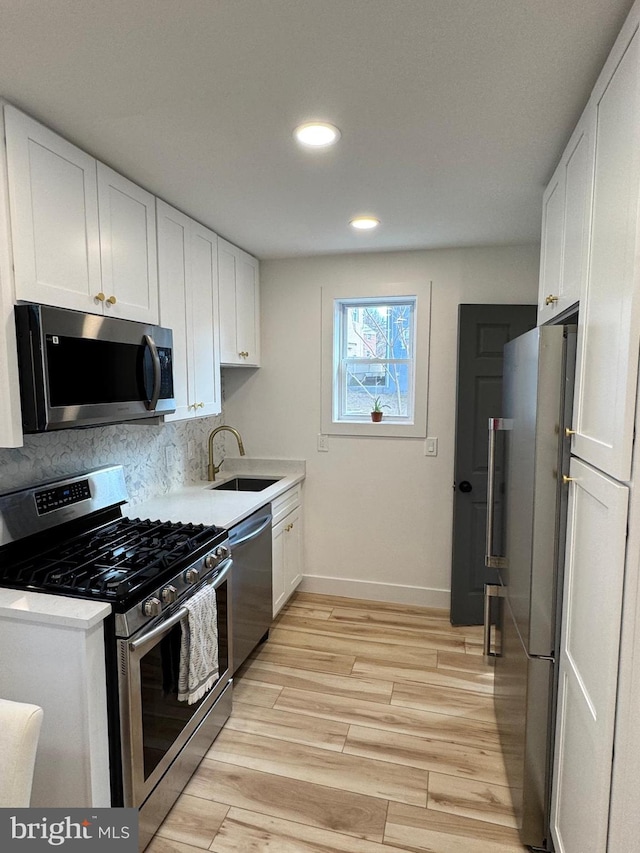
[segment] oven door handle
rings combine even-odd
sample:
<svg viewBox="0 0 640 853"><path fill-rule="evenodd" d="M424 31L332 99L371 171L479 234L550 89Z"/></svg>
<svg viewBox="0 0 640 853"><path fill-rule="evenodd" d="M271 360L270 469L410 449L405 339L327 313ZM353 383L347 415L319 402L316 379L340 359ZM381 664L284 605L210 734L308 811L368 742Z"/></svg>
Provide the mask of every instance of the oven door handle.
<svg viewBox="0 0 640 853"><path fill-rule="evenodd" d="M172 628L184 618L189 612L187 607L182 607L169 617L156 626L148 632L137 638L129 642L129 651L134 652L139 651L142 647L154 641ZM216 589L226 578L232 566L233 562L232 558L229 558L222 563L222 570L210 581L206 581Z"/></svg>

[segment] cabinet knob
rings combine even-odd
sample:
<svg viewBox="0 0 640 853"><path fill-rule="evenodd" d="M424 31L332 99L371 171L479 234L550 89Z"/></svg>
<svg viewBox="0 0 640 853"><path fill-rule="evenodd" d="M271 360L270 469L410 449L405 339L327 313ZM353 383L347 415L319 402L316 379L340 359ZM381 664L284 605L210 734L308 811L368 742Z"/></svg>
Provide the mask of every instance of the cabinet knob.
<svg viewBox="0 0 640 853"><path fill-rule="evenodd" d="M104 302L106 298L105 294L103 292L99 292L95 297L95 300L100 302Z"/></svg>
<svg viewBox="0 0 640 853"><path fill-rule="evenodd" d="M111 295L106 300L108 304L115 305L117 301L117 300L115 296Z"/></svg>
<svg viewBox="0 0 640 853"><path fill-rule="evenodd" d="M565 485L569 484L570 482L574 482L576 478L573 478L566 475L563 475L562 480Z"/></svg>
<svg viewBox="0 0 640 853"><path fill-rule="evenodd" d="M565 437L569 438L577 432L566 426L565 431Z"/></svg>
<svg viewBox="0 0 640 853"><path fill-rule="evenodd" d="M550 294L546 297L545 301L545 305L550 305L555 303L558 302L559 298L560 297L556 296Z"/></svg>
<svg viewBox="0 0 640 853"><path fill-rule="evenodd" d="M204 402L200 402L196 404L195 408L204 408Z"/></svg>
<svg viewBox="0 0 640 853"><path fill-rule="evenodd" d="M245 351L238 352L240 357L247 357L249 356L249 352Z"/></svg>

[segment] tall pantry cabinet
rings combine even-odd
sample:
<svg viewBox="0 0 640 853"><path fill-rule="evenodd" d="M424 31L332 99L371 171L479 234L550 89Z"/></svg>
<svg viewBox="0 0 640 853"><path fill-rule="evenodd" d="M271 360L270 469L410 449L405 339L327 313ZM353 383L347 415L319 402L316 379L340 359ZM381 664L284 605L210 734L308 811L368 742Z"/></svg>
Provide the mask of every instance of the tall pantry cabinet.
<svg viewBox="0 0 640 853"><path fill-rule="evenodd" d="M640 538L637 513L633 513L634 440L640 336L640 215L640 6L635 3L596 84L579 123L545 197L546 206L560 188L550 234L544 232L550 221L546 208L543 214L540 322L551 320L545 276L555 268L561 296L564 269L573 269L574 302L579 300L578 349L573 422L564 582L551 823L551 832L557 853L612 853L634 849L640 830L637 808L625 812L622 806L629 784L636 792L640 784L637 756L630 756L625 742L632 736L631 714L624 715L633 697L640 702L640 683L623 664L639 652L638 553L629 547L632 537ZM569 202L567 174L562 167L576 153L576 141L584 141L581 186L586 191Z"/></svg>

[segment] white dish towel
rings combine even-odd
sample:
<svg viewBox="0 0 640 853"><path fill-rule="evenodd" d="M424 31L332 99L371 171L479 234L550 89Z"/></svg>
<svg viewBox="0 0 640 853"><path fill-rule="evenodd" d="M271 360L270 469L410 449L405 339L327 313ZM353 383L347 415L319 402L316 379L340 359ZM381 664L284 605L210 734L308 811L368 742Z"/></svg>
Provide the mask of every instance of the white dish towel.
<svg viewBox="0 0 640 853"><path fill-rule="evenodd" d="M182 636L180 654L178 692L178 700L193 704L203 697L216 682L219 674L218 646L217 607L215 588L207 583L191 597L185 606L188 612L181 620Z"/></svg>

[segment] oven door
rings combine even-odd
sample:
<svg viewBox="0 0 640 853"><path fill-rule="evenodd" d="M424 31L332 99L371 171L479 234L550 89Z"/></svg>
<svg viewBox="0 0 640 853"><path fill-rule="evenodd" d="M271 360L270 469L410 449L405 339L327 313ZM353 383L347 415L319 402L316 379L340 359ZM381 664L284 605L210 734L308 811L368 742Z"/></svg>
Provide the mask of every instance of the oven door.
<svg viewBox="0 0 640 853"><path fill-rule="evenodd" d="M131 638L118 640L119 684L124 806L140 807L161 779L190 737L209 712L230 680L230 636L231 571L232 559L221 564L221 569L211 582L216 590L218 635L219 678L212 688L198 701L191 705L177 699L177 674L176 655L179 651L182 632L180 622L185 613L183 600L173 609L152 622Z"/></svg>

